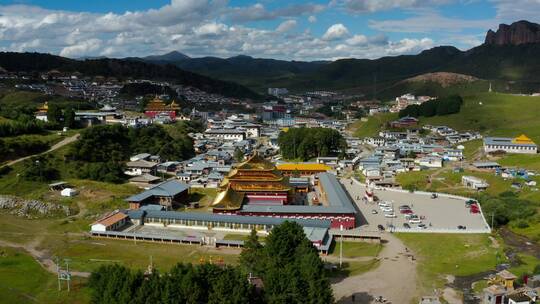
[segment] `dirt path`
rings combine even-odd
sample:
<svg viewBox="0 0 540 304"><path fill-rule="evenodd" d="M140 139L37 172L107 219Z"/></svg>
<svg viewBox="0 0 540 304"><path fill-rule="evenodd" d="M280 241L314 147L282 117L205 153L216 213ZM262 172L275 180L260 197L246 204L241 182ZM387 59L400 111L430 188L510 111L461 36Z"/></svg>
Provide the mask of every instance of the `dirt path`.
<svg viewBox="0 0 540 304"><path fill-rule="evenodd" d="M351 295L355 295L355 303L374 303L375 298L382 296L392 303L396 304L403 303L410 303L416 294L416 263L408 255L402 242L394 236L386 233L383 237L387 242L384 247L379 256L381 260L380 266L369 272L356 276L348 277L339 281L335 281L332 286L337 303L352 303Z"/></svg>
<svg viewBox="0 0 540 304"><path fill-rule="evenodd" d="M36 239L31 242L26 244L18 244L0 240L0 247L8 247L22 249L29 253L44 269L53 274L57 275L57 265L45 251L39 250L35 248L40 244L40 239ZM81 272L73 271L70 273L74 276L83 277L89 277L91 273L87 272Z"/></svg>
<svg viewBox="0 0 540 304"><path fill-rule="evenodd" d="M11 161L3 165L0 165L0 168L6 166L11 166L17 163L25 160L35 156L49 153L58 149L75 141L79 138L79 133L76 134L70 137L65 138L61 141L52 146L50 149L44 152L37 154L30 155L17 159Z"/></svg>

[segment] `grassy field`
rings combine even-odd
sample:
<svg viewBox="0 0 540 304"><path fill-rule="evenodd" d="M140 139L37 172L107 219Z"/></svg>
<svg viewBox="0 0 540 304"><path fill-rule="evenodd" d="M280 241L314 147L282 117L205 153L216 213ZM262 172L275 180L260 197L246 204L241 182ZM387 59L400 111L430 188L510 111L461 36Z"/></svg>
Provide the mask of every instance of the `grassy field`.
<svg viewBox="0 0 540 304"><path fill-rule="evenodd" d="M0 303L89 303L89 290L81 286L84 279L74 277L71 284L71 292L67 292L65 286L63 291L58 291L56 276L45 271L33 258L22 251L10 248L4 248L0 247L0 289L2 296L0 299Z"/></svg>
<svg viewBox="0 0 540 304"><path fill-rule="evenodd" d="M367 261L351 261L343 262L341 269L337 269L329 272L329 277L343 277L360 275L360 274L368 272L378 267L380 263L380 261L376 259L372 259Z"/></svg>
<svg viewBox="0 0 540 304"><path fill-rule="evenodd" d="M361 138L364 137L377 136L378 132L382 129L387 122L397 119L398 117L397 113L385 113L376 115L369 117L367 122L358 121L351 125L351 130L354 130L354 135Z"/></svg>
<svg viewBox="0 0 540 304"><path fill-rule="evenodd" d="M364 242L353 242L343 241L343 257L347 258L370 257L377 257L382 248L381 244L372 243ZM340 247L339 238L336 238L334 244L331 249L331 255L339 257L340 251Z"/></svg>
<svg viewBox="0 0 540 304"><path fill-rule="evenodd" d="M493 269L499 263L505 262L500 258L504 256L500 249L494 248L487 235L476 235L428 234L396 234L415 254L418 260L419 287L422 292L431 292L435 288L441 288L446 281L444 275L466 276Z"/></svg>

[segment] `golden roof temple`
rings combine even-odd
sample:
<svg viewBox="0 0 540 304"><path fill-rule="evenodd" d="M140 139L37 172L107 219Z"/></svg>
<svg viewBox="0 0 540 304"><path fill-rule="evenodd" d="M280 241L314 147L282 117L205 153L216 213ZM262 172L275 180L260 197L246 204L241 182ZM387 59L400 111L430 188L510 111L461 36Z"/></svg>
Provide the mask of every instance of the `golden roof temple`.
<svg viewBox="0 0 540 304"><path fill-rule="evenodd" d="M523 134L521 134L521 135L517 137L512 140L512 143L517 144L534 144L534 143L530 138Z"/></svg>
<svg viewBox="0 0 540 304"><path fill-rule="evenodd" d="M44 104L42 106L38 107L36 114L37 113L47 113L48 111L48 102L44 102Z"/></svg>
<svg viewBox="0 0 540 304"><path fill-rule="evenodd" d="M165 104L165 102L157 97L156 97L148 103L145 109L145 111L176 111L180 110L180 106L173 100L169 105Z"/></svg>
<svg viewBox="0 0 540 304"><path fill-rule="evenodd" d="M244 198L244 193L232 190L229 185L225 190L219 193L212 204L212 208L218 210L226 211L233 210L238 210L241 206L243 202Z"/></svg>
<svg viewBox="0 0 540 304"><path fill-rule="evenodd" d="M212 205L215 210L236 210L240 209L245 196L249 200L269 200L280 201L286 204L293 193L293 189L288 183L288 179L282 175L275 165L261 156L256 152L246 161L238 165L230 171L227 177L225 177L220 186L222 192L219 193ZM241 197L232 195L231 192L236 192L243 195Z"/></svg>

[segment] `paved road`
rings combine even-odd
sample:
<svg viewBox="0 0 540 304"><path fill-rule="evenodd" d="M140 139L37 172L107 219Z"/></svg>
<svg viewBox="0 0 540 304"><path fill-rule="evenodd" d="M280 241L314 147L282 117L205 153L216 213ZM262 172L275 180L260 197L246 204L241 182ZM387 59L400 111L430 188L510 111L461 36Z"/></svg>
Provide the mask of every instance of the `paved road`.
<svg viewBox="0 0 540 304"><path fill-rule="evenodd" d="M332 285L335 297L338 303L352 303L352 295L355 296L355 303L373 303L376 298L381 296L395 304L410 303L417 294L416 281L416 263L412 258L414 254L397 238L389 233L382 233L381 236L385 243L383 249L379 255L380 261L380 265L375 269L369 272L356 276L348 277L341 280L334 281ZM364 189L360 189L357 184L350 185L350 179L345 179L341 181L353 199L362 194ZM361 227L357 228L362 231L369 231L376 230L376 224L368 224L362 214L362 219L360 223ZM359 209L365 211L365 206L361 203L357 202Z"/></svg>
<svg viewBox="0 0 540 304"><path fill-rule="evenodd" d="M25 160L35 156L44 154L49 153L58 149L75 141L79 138L80 134L78 133L70 137L65 138L61 141L52 146L50 149L44 152L27 156L17 159L11 161L3 165L0 165L0 168L6 166L11 166L17 163Z"/></svg>
<svg viewBox="0 0 540 304"><path fill-rule="evenodd" d="M410 252L406 251L402 242L391 234L387 233L382 236L387 242L379 255L381 263L377 268L369 272L356 276L349 277L337 282L333 282L333 289L335 298L338 303L352 303L352 296L354 293L356 303L364 304L373 303L376 298L380 296L385 298L393 304L411 303L416 294L416 262L411 259Z"/></svg>

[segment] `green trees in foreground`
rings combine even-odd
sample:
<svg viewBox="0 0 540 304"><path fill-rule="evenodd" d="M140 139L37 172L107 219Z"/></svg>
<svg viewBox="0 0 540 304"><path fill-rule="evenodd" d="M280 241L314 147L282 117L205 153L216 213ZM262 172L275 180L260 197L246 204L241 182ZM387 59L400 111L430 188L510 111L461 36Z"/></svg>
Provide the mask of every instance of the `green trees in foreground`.
<svg viewBox="0 0 540 304"><path fill-rule="evenodd" d="M193 141L185 134L174 138L161 126L155 125L139 128L129 128L119 125L102 125L83 130L80 138L66 155L69 160L73 161L79 169L78 174L80 178L111 182L119 182L123 181L124 162L128 160L130 156L139 153L147 153L159 155L163 160L184 160L194 156Z"/></svg>
<svg viewBox="0 0 540 304"><path fill-rule="evenodd" d="M261 245L255 232L251 234L241 255L239 266L219 266L211 264L194 265L190 264L177 264L168 272L161 273L154 271L150 276L119 265L103 266L93 273L89 280L93 303L294 303L334 303L332 291L316 249L306 237L301 226L292 222L286 222L274 228L266 240L266 246ZM247 281L250 273L262 278L264 287L258 291Z"/></svg>
<svg viewBox="0 0 540 304"><path fill-rule="evenodd" d="M323 157L333 155L338 155L344 153L347 147L346 142L342 135L337 130L326 128L290 128L288 131L284 131L279 134L278 141L282 155L287 159L297 159L308 160L315 157Z"/></svg>

